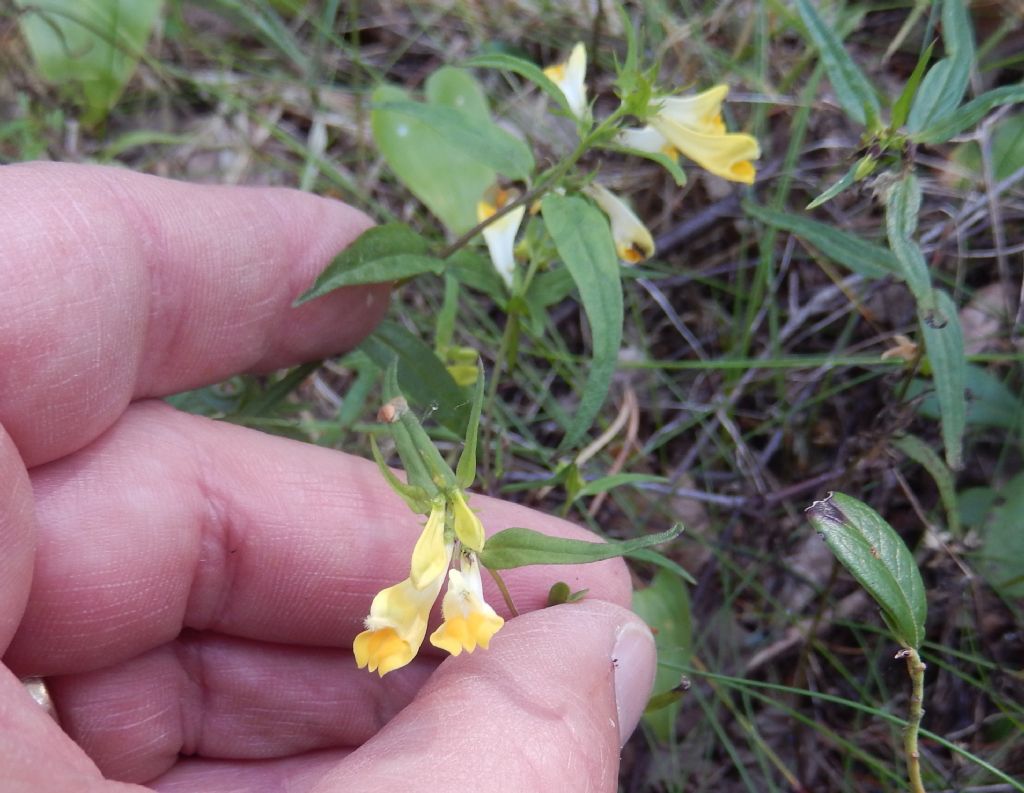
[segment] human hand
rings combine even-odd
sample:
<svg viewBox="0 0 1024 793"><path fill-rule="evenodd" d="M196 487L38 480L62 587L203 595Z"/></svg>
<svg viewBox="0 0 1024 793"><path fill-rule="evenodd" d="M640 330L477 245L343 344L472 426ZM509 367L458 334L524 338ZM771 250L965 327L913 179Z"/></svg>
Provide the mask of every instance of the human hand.
<svg viewBox="0 0 1024 793"><path fill-rule="evenodd" d="M239 371L265 371L335 353L356 344L386 309L385 286L340 291L293 310L290 304L329 260L369 224L365 217L342 204L286 190L190 186L111 169L34 163L0 169L0 362L4 376L0 405L0 645L0 786L5 791L115 791L138 781L159 790L565 791L615 789L619 744L639 719L654 673L653 643L642 622L625 610L630 584L622 562L509 571L507 581L520 610L538 609L555 579L591 591L587 602L527 613L509 622L487 650L445 661L426 648L413 663L382 680L356 668L350 647L375 592L405 576L419 526L369 463L340 453L177 412L153 398L220 380ZM519 524L565 536L588 536L570 524L479 495L472 500L490 532ZM45 675L66 734L30 699L17 677Z"/></svg>

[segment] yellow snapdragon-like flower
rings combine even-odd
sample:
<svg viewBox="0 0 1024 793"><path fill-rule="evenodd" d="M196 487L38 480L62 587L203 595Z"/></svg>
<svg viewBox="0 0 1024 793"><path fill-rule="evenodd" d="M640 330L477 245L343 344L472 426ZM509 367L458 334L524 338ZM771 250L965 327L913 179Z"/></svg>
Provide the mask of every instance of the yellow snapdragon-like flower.
<svg viewBox="0 0 1024 793"><path fill-rule="evenodd" d="M593 182L583 188L583 192L593 200L609 218L612 236L615 243L617 254L622 261L632 265L642 262L653 254L655 246L650 232L624 201L599 183Z"/></svg>
<svg viewBox="0 0 1024 793"><path fill-rule="evenodd" d="M410 574L409 578L378 593L371 604L370 613L365 622L366 629L355 638L353 648L358 666L377 672L382 676L409 663L419 650L425 636L430 610L442 587L453 554L453 545L445 542L444 529L446 507L442 500L434 504L425 526L413 550Z"/></svg>
<svg viewBox="0 0 1024 793"><path fill-rule="evenodd" d="M512 287L515 264L514 250L516 237L525 212L525 206L519 206L483 229L482 233L490 255L493 265L508 287ZM518 193L509 189L494 188L488 191L477 206L477 217L479 223L487 220L518 197Z"/></svg>
<svg viewBox="0 0 1024 793"><path fill-rule="evenodd" d="M371 672L376 671L382 677L386 674L408 664L416 656L425 636L429 614L444 581L444 573L422 590L414 586L410 578L377 593L372 603L370 613L365 622L367 628L354 639L353 651L359 668L367 668Z"/></svg>
<svg viewBox="0 0 1024 793"><path fill-rule="evenodd" d="M577 42L573 48L567 61L547 67L544 71L545 75L555 83L562 92L572 113L579 119L585 119L588 113L585 81L587 61L586 47L582 42Z"/></svg>
<svg viewBox="0 0 1024 793"><path fill-rule="evenodd" d="M462 571L450 569L448 588L442 603L443 623L430 637L431 644L456 656L464 650L471 653L479 646L486 650L493 636L503 626L504 621L484 599L480 571L474 554L464 554L461 565Z"/></svg>
<svg viewBox="0 0 1024 793"><path fill-rule="evenodd" d="M623 130L618 137L619 142L628 147L652 153L665 153L673 157L681 153L710 172L728 180L752 184L757 173L751 161L760 157L760 148L756 139L748 134L727 132L721 114L721 106L729 90L727 85L718 85L699 94L686 97L672 97L661 99L651 105L652 116L648 119L649 125L643 128Z"/></svg>

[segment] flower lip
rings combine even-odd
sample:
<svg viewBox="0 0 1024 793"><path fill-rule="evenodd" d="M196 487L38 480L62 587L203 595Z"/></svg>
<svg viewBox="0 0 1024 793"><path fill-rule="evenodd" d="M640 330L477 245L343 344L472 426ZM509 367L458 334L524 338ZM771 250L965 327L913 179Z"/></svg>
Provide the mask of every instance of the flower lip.
<svg viewBox="0 0 1024 793"><path fill-rule="evenodd" d="M443 624L431 635L430 640L433 645L457 656L464 650L471 653L479 646L487 650L491 640L505 622L483 598L482 583L475 554L468 553L463 555L461 571L453 569L449 570L449 585L442 604Z"/></svg>

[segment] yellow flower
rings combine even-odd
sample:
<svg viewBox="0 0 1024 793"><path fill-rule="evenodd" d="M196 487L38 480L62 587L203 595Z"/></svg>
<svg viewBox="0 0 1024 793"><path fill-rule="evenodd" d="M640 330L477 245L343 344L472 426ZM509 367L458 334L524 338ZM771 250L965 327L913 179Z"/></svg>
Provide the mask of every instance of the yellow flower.
<svg viewBox="0 0 1024 793"><path fill-rule="evenodd" d="M406 665L414 658L423 641L431 608L439 593L445 577L443 573L423 588L417 588L410 578L383 590L376 595L372 603L369 616L365 622L367 629L355 638L353 648L358 667L376 671L381 676Z"/></svg>
<svg viewBox="0 0 1024 793"><path fill-rule="evenodd" d="M525 212L525 206L520 206L506 214L483 229L482 233L488 248L493 265L508 287L512 287L515 264L514 246L517 233ZM489 190L477 206L477 222L482 222L493 216L496 212L516 199L518 195L515 191L499 188Z"/></svg>
<svg viewBox="0 0 1024 793"><path fill-rule="evenodd" d="M544 68L544 74L556 84L563 94L572 113L579 119L585 119L588 114L585 80L587 60L586 50L583 42L575 44L567 61Z"/></svg>
<svg viewBox="0 0 1024 793"><path fill-rule="evenodd" d="M753 183L756 173L751 161L760 157L760 148L756 139L748 134L727 132L721 115L721 105L729 90L727 85L718 85L699 94L687 97L670 97L653 102L648 127L623 130L618 137L619 142L628 147L648 152L665 153L673 157L681 153L712 173L726 179L749 184Z"/></svg>
<svg viewBox="0 0 1024 793"><path fill-rule="evenodd" d="M477 552L482 551L485 542L483 526L479 518L469 507L462 492L458 490L452 500L453 521L455 533L462 545L472 551Z"/></svg>
<svg viewBox="0 0 1024 793"><path fill-rule="evenodd" d="M434 504L425 526L413 550L411 564L410 580L417 589L426 588L439 577L443 576L450 563L452 547L446 545L444 540L445 502L439 501Z"/></svg>
<svg viewBox="0 0 1024 793"><path fill-rule="evenodd" d="M444 622L430 637L431 644L456 656L464 650L472 653L478 645L487 650L491 639L504 623L503 619L495 613L494 609L484 601L480 571L474 554L464 554L460 571L453 569L449 571L449 584L442 603Z"/></svg>
<svg viewBox="0 0 1024 793"><path fill-rule="evenodd" d="M650 257L654 251L654 241L649 231L624 201L596 181L583 188L584 193L594 200L610 220L611 231L618 255L627 264L637 264Z"/></svg>

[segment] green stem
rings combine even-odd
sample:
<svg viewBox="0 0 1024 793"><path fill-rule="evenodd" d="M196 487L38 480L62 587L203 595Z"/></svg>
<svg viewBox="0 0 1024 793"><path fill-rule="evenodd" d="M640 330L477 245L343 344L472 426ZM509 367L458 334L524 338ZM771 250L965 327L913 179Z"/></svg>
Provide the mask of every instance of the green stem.
<svg viewBox="0 0 1024 793"><path fill-rule="evenodd" d="M920 759L918 748L918 735L921 721L924 714L923 700L924 675L926 667L916 650L908 648L898 653L897 658L905 658L912 685L908 721L904 735L904 748L911 793L926 793L921 776Z"/></svg>
<svg viewBox="0 0 1024 793"><path fill-rule="evenodd" d="M509 610L512 617L518 617L519 613L515 606L510 593L503 579L497 571L487 567L488 571L495 581Z"/></svg>

